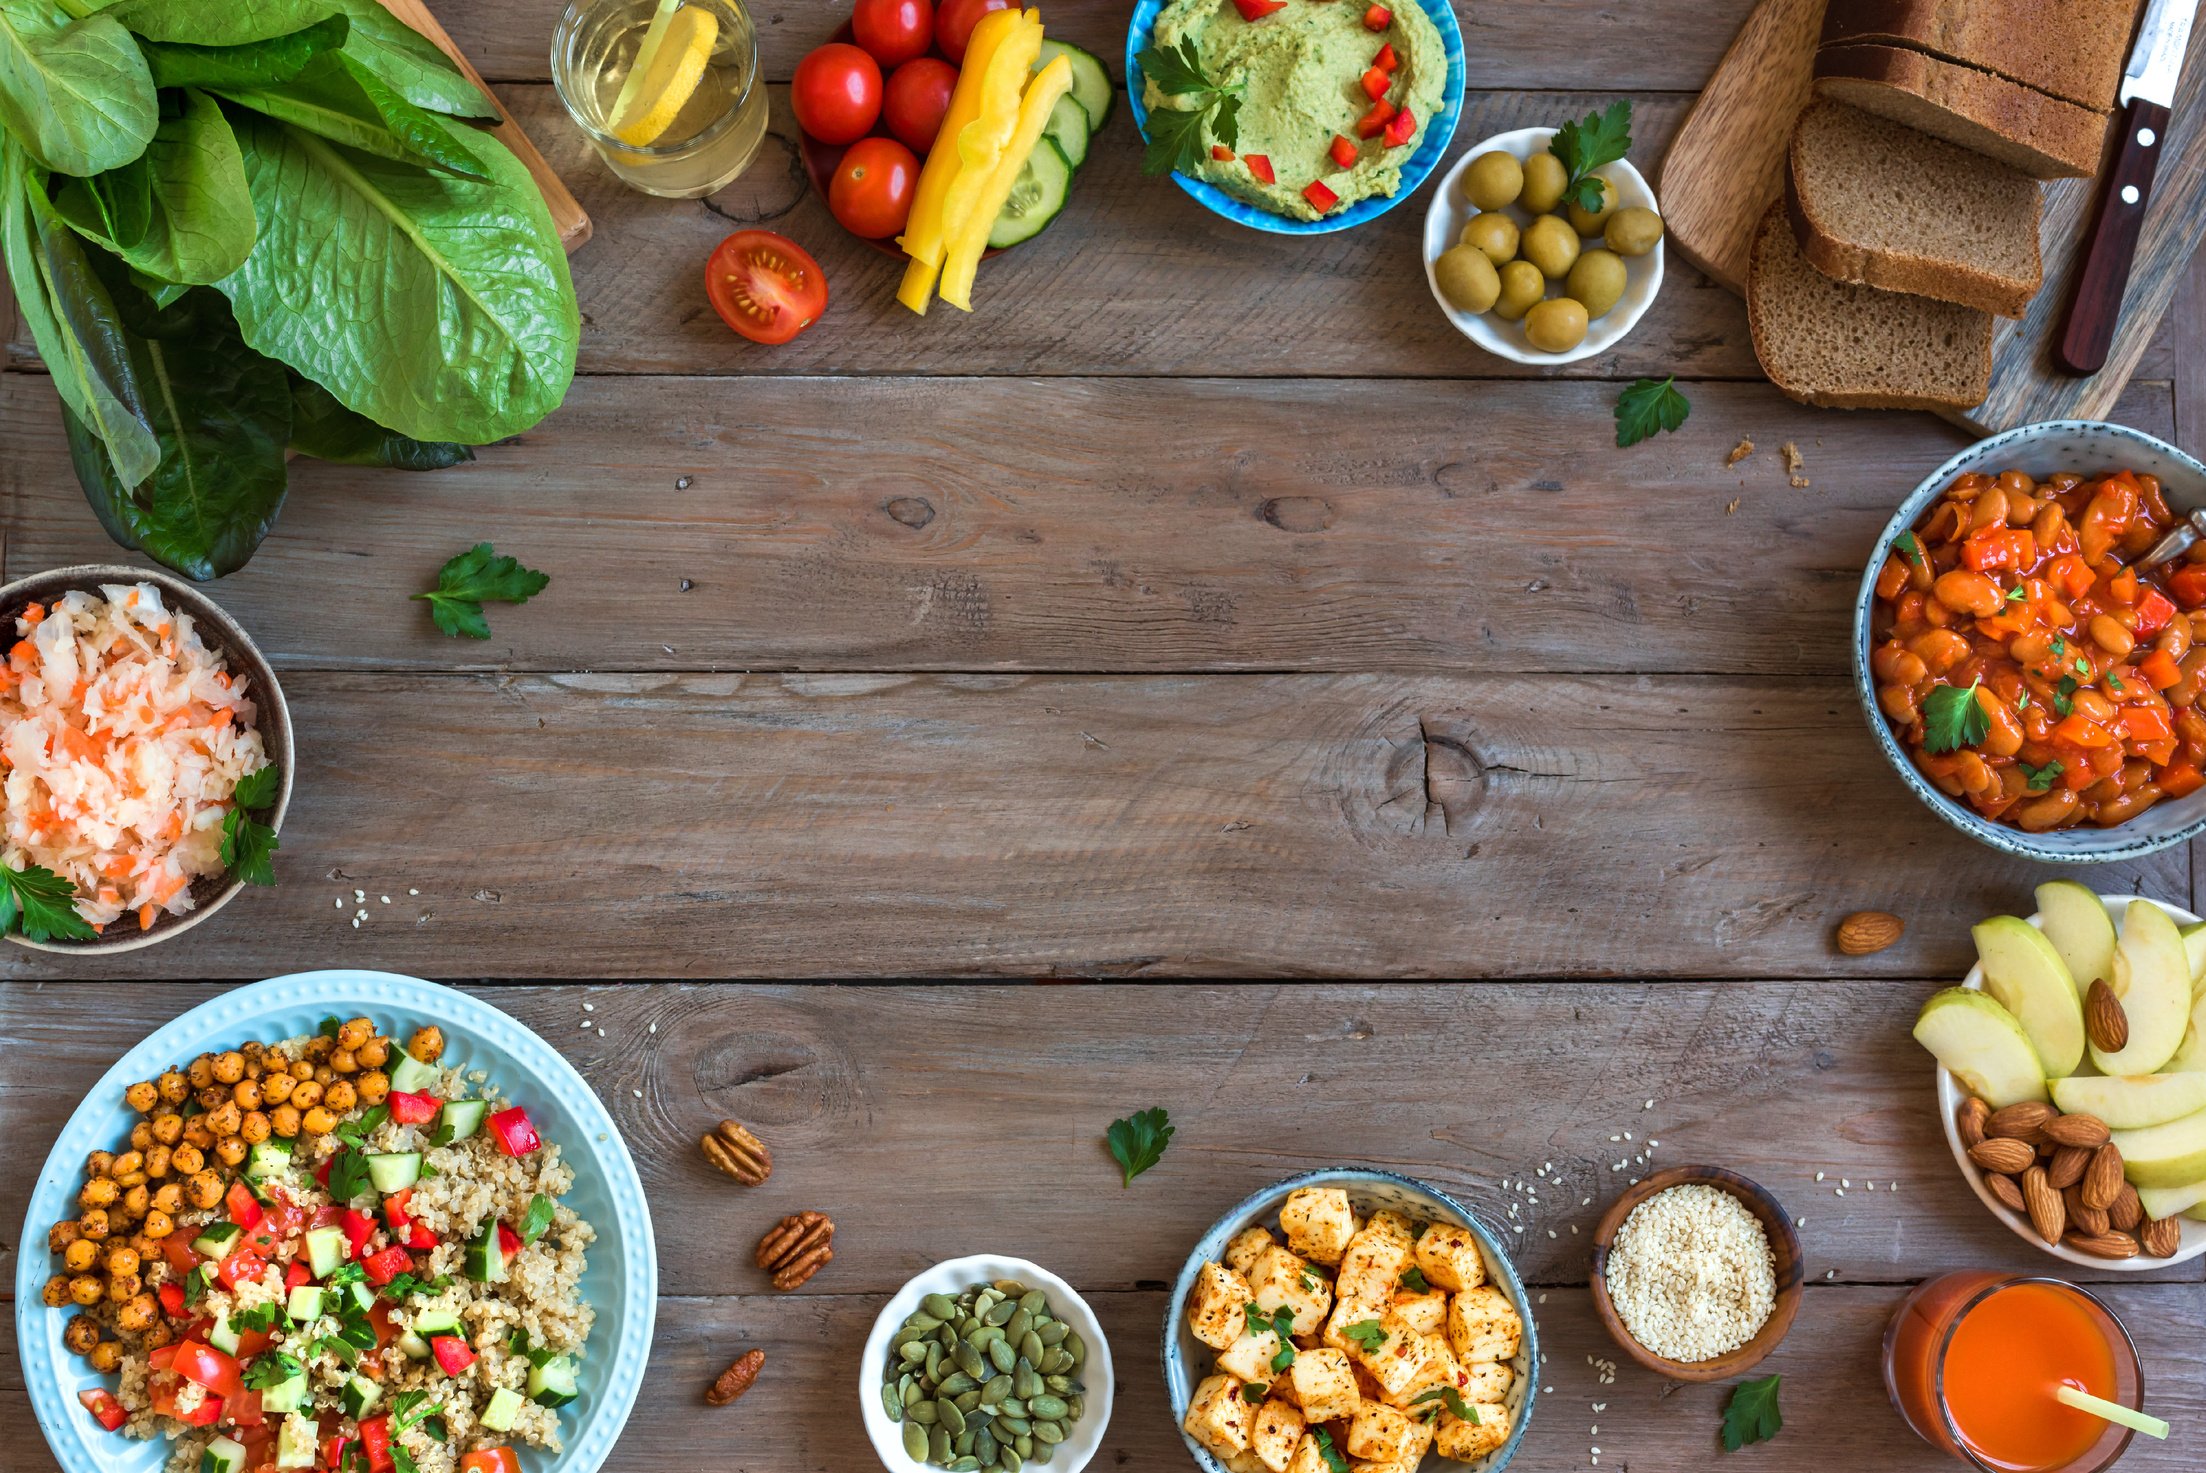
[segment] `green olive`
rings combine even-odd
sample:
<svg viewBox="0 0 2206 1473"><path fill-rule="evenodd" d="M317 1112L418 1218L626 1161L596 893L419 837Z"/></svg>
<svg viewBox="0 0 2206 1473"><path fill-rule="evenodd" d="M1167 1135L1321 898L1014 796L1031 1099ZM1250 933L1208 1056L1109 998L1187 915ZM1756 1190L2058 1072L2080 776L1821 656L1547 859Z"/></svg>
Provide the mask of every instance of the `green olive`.
<svg viewBox="0 0 2206 1473"><path fill-rule="evenodd" d="M1638 257L1647 255L1663 237L1664 229L1660 216L1650 209L1634 206L1616 210L1606 223L1604 238L1607 247L1621 256Z"/></svg>
<svg viewBox="0 0 2206 1473"><path fill-rule="evenodd" d="M1553 211L1559 204L1568 181L1568 173L1561 161L1553 153L1542 151L1525 160L1522 165L1523 185L1516 203L1532 214L1543 214Z"/></svg>
<svg viewBox="0 0 2206 1473"><path fill-rule="evenodd" d="M1528 310L1545 295L1546 281L1539 269L1528 261L1518 260L1501 267L1498 274L1500 294L1492 309L1505 320L1516 321L1524 318Z"/></svg>
<svg viewBox="0 0 2206 1473"><path fill-rule="evenodd" d="M1466 244L1451 247L1434 262L1434 278L1443 297L1458 310L1473 314L1484 313L1494 306L1500 294L1500 282L1495 264L1481 249Z"/></svg>
<svg viewBox="0 0 2206 1473"><path fill-rule="evenodd" d="M1576 348L1586 337L1588 322L1586 307L1570 297L1562 297L1540 302L1531 308L1525 319L1525 336L1532 347L1546 353L1564 353Z"/></svg>
<svg viewBox="0 0 2206 1473"><path fill-rule="evenodd" d="M1475 158L1466 170L1463 185L1465 196L1481 211L1494 211L1516 202L1524 187L1525 177L1523 166L1513 155L1500 151L1490 151Z"/></svg>
<svg viewBox="0 0 2206 1473"><path fill-rule="evenodd" d="M1510 216L1499 211L1489 211L1472 217L1461 230L1459 244L1479 249L1497 267L1516 258L1519 250L1520 236L1519 227Z"/></svg>
<svg viewBox="0 0 2206 1473"><path fill-rule="evenodd" d="M1596 174L1589 177L1601 190L1601 207L1595 211L1584 210L1575 200L1569 203L1567 211L1570 223L1581 236L1599 236L1616 205L1617 188L1603 176Z"/></svg>
<svg viewBox="0 0 2206 1473"><path fill-rule="evenodd" d="M1626 289L1627 273L1622 258L1610 251L1598 248L1583 252L1568 274L1565 285L1566 295L1582 304L1587 316L1598 319L1612 310Z"/></svg>
<svg viewBox="0 0 2206 1473"><path fill-rule="evenodd" d="M1560 216L1543 215L1523 231L1520 248L1523 258L1533 263L1549 280L1559 280L1566 276L1580 253L1581 245L1578 233Z"/></svg>

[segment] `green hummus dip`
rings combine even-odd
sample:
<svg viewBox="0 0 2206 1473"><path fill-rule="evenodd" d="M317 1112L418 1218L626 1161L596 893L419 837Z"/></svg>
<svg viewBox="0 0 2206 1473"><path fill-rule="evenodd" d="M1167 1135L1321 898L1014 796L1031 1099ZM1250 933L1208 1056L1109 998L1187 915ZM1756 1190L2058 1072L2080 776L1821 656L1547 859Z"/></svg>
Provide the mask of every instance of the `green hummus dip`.
<svg viewBox="0 0 2206 1473"><path fill-rule="evenodd" d="M1321 215L1302 192L1315 179L1339 196L1329 215L1371 196L1393 196L1400 189L1401 171L1441 108L1448 79L1443 39L1417 0L1386 0L1394 18L1385 33L1373 32L1362 24L1369 0L1288 0L1286 7L1252 22L1243 19L1232 0L1174 0L1158 15L1151 44L1168 49L1192 39L1206 74L1219 86L1241 89L1234 160L1215 159L1208 124L1196 176L1240 199L1296 220L1317 220ZM1383 135L1360 139L1356 125L1373 107L1361 81L1383 45L1392 44L1398 63L1386 101L1414 113L1415 131L1404 145L1389 148ZM1357 145L1354 167L1342 168L1329 153L1336 135ZM1195 110L1147 82L1145 104ZM1275 182L1266 185L1243 160L1251 153L1269 159Z"/></svg>

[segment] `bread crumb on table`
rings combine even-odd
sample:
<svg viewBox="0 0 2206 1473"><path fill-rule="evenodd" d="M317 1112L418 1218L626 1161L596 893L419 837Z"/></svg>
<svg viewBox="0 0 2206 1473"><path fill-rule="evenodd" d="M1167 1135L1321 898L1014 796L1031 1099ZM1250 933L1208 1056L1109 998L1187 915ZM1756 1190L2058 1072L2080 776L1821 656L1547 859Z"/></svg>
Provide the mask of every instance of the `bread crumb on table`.
<svg viewBox="0 0 2206 1473"><path fill-rule="evenodd" d="M1732 450L1728 453L1725 463L1727 467L1734 466L1754 453L1756 448L1751 438L1742 437Z"/></svg>
<svg viewBox="0 0 2206 1473"><path fill-rule="evenodd" d="M1781 448L1790 484L1797 489L1808 489L1812 483L1804 472L1804 457L1795 443L1788 441Z"/></svg>

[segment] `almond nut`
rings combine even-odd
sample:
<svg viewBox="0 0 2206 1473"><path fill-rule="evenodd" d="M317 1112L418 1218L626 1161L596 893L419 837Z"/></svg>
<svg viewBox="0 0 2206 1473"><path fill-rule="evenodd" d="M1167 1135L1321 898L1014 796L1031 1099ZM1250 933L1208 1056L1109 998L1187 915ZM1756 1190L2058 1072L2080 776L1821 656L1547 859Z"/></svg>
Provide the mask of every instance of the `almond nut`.
<svg viewBox="0 0 2206 1473"><path fill-rule="evenodd" d="M2070 1233L2064 1240L2067 1246L2089 1255L2110 1260L2120 1260L2136 1257L2141 1249L2137 1238L2125 1232L2110 1231L2098 1234Z"/></svg>
<svg viewBox="0 0 2206 1473"><path fill-rule="evenodd" d="M2174 1256L2180 1246L2180 1224L2173 1218L2143 1220L2136 1234L2142 1251L2149 1256L2165 1259Z"/></svg>
<svg viewBox="0 0 2206 1473"><path fill-rule="evenodd" d="M1956 1127L1964 1151L1984 1140L1990 1109L1982 1099L1971 1096L1963 1101L1956 1111Z"/></svg>
<svg viewBox="0 0 2206 1473"><path fill-rule="evenodd" d="M2098 1148L2087 1166L2083 1180L2079 1185L2081 1195L2086 1205L2104 1210L2112 1207L2125 1181L2123 1160L2119 1148L2110 1143Z"/></svg>
<svg viewBox="0 0 2206 1473"><path fill-rule="evenodd" d="M2046 1122L2042 1129L2045 1137L2063 1147L2076 1147L2094 1150L2106 1144L2110 1138L2109 1128L2096 1117L2086 1114L2068 1114L2057 1116Z"/></svg>
<svg viewBox="0 0 2206 1473"><path fill-rule="evenodd" d="M770 1176L773 1164L771 1152L750 1130L734 1120L724 1120L700 1140L702 1152L713 1166L746 1186L759 1186Z"/></svg>
<svg viewBox="0 0 2206 1473"><path fill-rule="evenodd" d="M2045 1126L2057 1113L2050 1105L2037 1101L2025 1101L1994 1111L1987 1120L1986 1131L1988 1136L2028 1141L2035 1144Z"/></svg>
<svg viewBox="0 0 2206 1473"><path fill-rule="evenodd" d="M2032 1166L2021 1177L2021 1191L2032 1226L2049 1246L2059 1243L2067 1227L2065 1207L2060 1193L2048 1183L2044 1168Z"/></svg>
<svg viewBox="0 0 2206 1473"><path fill-rule="evenodd" d="M2061 1147L2047 1164L2047 1172L2050 1183L2055 1189L2064 1190L2076 1186L2082 1179L2086 1168L2093 1154L2093 1150L2080 1147Z"/></svg>
<svg viewBox="0 0 2206 1473"><path fill-rule="evenodd" d="M1988 1137L1967 1152L1969 1159L1983 1170L2004 1175L2018 1175L2036 1162L2035 1151L2028 1143L2011 1138Z"/></svg>
<svg viewBox="0 0 2206 1473"><path fill-rule="evenodd" d="M2111 1226L2120 1231L2135 1232L2145 1218L2138 1192L2132 1184L2124 1181L2107 1211Z"/></svg>
<svg viewBox="0 0 2206 1473"><path fill-rule="evenodd" d="M1883 950L1898 941L1904 929L1904 922L1897 916L1882 911L1863 911L1848 915L1839 924L1836 936L1837 946L1841 953L1851 956L1867 955Z"/></svg>
<svg viewBox="0 0 2206 1473"><path fill-rule="evenodd" d="M2112 1230L2107 1211L2084 1204L2079 1187L2071 1187L2064 1192L2064 1200L2071 1228L2086 1235L2100 1235Z"/></svg>
<svg viewBox="0 0 2206 1473"><path fill-rule="evenodd" d="M2126 1012L2120 1000L2104 979L2094 979L2087 990L2084 1009L2084 1022L2087 1036L2094 1048L2107 1053L2117 1053L2127 1045L2129 1034Z"/></svg>
<svg viewBox="0 0 2206 1473"><path fill-rule="evenodd" d="M1987 1187L1995 1198L2010 1210L2019 1213L2026 1213L2027 1209L2021 1188L2016 1184L2016 1179L2005 1175L1987 1174L1984 1179Z"/></svg>

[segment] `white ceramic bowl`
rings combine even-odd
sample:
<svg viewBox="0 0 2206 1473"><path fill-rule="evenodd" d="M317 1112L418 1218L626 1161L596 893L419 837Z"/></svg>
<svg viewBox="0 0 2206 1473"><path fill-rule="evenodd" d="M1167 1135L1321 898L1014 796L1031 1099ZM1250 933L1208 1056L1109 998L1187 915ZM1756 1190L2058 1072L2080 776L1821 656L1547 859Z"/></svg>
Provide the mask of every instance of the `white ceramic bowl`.
<svg viewBox="0 0 2206 1473"><path fill-rule="evenodd" d="M1098 1450L1111 1418L1115 1376L1107 1339L1091 1307L1066 1281L1029 1261L1008 1257L977 1255L944 1261L909 1280L881 1310L867 1339L859 1369L858 1394L864 1425L881 1464L891 1473L939 1473L905 1453L900 1426L888 1420L879 1392L893 1337L928 1293L955 1295L969 1288L1002 1279L1015 1279L1047 1294L1051 1312L1070 1326L1087 1345L1087 1359L1077 1378L1082 1384L1087 1409L1052 1455L1049 1473L1081 1473Z"/></svg>
<svg viewBox="0 0 2206 1473"><path fill-rule="evenodd" d="M2016 1234L2041 1251L2075 1266L2118 1272L2138 1272L2169 1267L2206 1254L2206 1223L2180 1218L2180 1245L2176 1254L2166 1260L2142 1255L2126 1260L2101 1259L2062 1245L2047 1245L2021 1214L2011 1212L1993 1197L1985 1183L1985 1174L1968 1157L1958 1132L1956 1113L1968 1094L1954 1075L1941 1065L1936 1068L1936 1094L1946 1137L1959 1167L1981 1202ZM2147 897L2102 894L2099 898L2118 927L2132 899L2144 898L2182 925L2194 924L2202 918L2184 909ZM1981 990L1984 984L1981 964L1972 968L1960 985L1971 990ZM2034 914L2027 919L2033 926L2042 926L2042 917Z"/></svg>
<svg viewBox="0 0 2206 1473"><path fill-rule="evenodd" d="M1490 137L1467 150L1443 178L1428 208L1423 241L1424 270L1435 301L1459 332L1490 353L1521 364L1557 367L1605 352L1630 333L1659 293L1664 273L1664 245L1660 243L1644 257L1626 259L1626 292L1610 312L1591 322L1587 336L1577 348L1562 354L1542 353L1526 342L1522 323L1505 321L1492 313L1470 314L1453 307L1439 291L1433 265L1444 251L1457 244L1464 224L1479 212L1464 196L1461 180L1474 159L1490 151L1506 152L1522 160L1546 151L1557 129L1526 128ZM1602 170L1618 190L1617 208L1640 207L1659 211L1652 187L1629 161L1620 161ZM1535 217L1512 205L1506 211L1522 229ZM1550 283L1549 296L1562 295L1560 283Z"/></svg>
<svg viewBox="0 0 2206 1473"><path fill-rule="evenodd" d="M1175 1285L1162 1333L1163 1368L1175 1425L1202 1473L1225 1473L1225 1465L1186 1433L1184 1423L1195 1387L1208 1372L1216 1352L1195 1339L1187 1322L1187 1304L1203 1264L1221 1261L1230 1238L1254 1224L1273 1225L1288 1195L1310 1185L1343 1188L1359 1216L1387 1208L1414 1219L1443 1222L1468 1228L1481 1246L1489 1283L1502 1292L1516 1310L1524 1327L1519 1352L1511 1363L1515 1378L1506 1402L1513 1422L1504 1444L1470 1464L1428 1453L1419 1473L1500 1473L1520 1447L1537 1401L1533 1388L1541 1357L1538 1328L1528 1296L1497 1236L1474 1213L1435 1187L1400 1174L1369 1168L1337 1168L1308 1172L1279 1182L1246 1198L1216 1221L1191 1250Z"/></svg>

